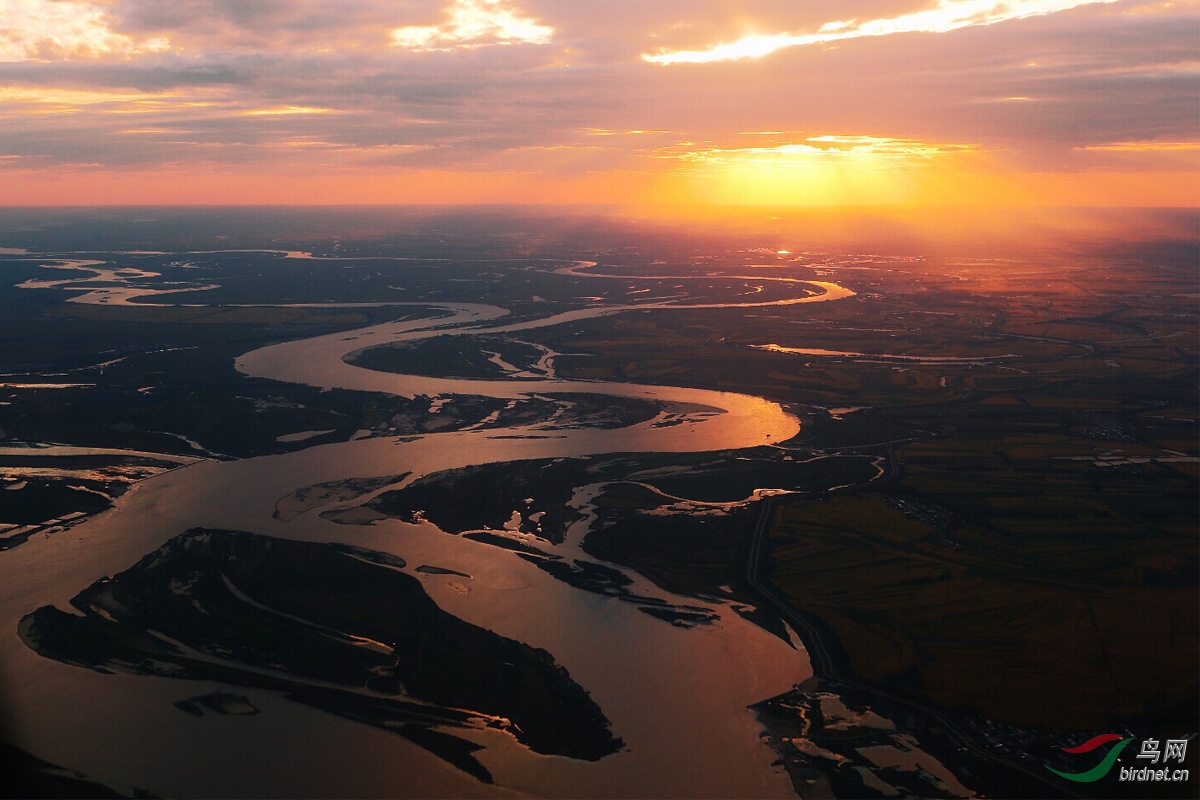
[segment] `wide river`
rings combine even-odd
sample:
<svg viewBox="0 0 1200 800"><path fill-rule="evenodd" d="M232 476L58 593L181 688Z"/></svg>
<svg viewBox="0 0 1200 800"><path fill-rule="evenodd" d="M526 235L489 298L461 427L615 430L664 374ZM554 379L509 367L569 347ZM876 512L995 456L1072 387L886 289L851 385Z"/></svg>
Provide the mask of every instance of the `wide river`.
<svg viewBox="0 0 1200 800"><path fill-rule="evenodd" d="M277 500L312 484L411 472L413 477L470 464L619 452L687 452L741 448L785 440L796 434L799 422L774 403L744 395L693 389L596 382L451 380L374 372L345 363L344 356L365 346L437 335L511 332L630 310L777 305L835 300L854 293L833 283L812 283L823 293L768 303L693 306L656 304L584 309L540 320L503 324L504 309L481 305L432 304L449 314L437 319L408 320L263 348L238 358L237 368L245 374L324 387L430 396L465 394L504 398L578 392L652 399L690 412L682 424L654 428L653 421L616 430L515 427L356 440L241 461L204 461L140 482L107 512L58 534L41 536L0 555L0 688L13 742L41 758L121 788L144 787L161 796L647 796L794 797L748 705L784 691L811 674L806 654L744 620L726 604L668 595L638 577L633 589L681 603L708 606L721 617L715 625L684 629L654 619L629 603L575 589L502 549L443 533L431 524L382 520L371 526L335 524L313 510L286 521L272 517ZM298 540L343 542L398 554L413 568L423 563L456 570L472 577L419 574L425 589L442 608L465 620L549 651L592 696L627 747L595 763L534 754L499 730L454 731L487 747L477 756L497 781L484 785L403 738L290 702L273 692L166 678L99 673L42 658L16 636L19 618L45 604L62 607L86 585L127 568L165 541L194 526L234 529ZM251 716L187 716L172 705L179 700L221 689L248 697L263 713ZM86 302L125 303L137 293L114 287L112 293L90 291ZM580 532L575 529L555 552L577 558Z"/></svg>

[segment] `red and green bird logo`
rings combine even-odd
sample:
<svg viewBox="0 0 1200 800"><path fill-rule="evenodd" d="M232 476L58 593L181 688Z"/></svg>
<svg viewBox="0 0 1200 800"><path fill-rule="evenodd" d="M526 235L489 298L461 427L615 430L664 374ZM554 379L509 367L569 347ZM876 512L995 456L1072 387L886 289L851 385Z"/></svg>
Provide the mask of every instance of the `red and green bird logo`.
<svg viewBox="0 0 1200 800"><path fill-rule="evenodd" d="M1076 773L1063 772L1047 765L1046 768L1063 778L1077 782L1093 782L1100 779L1109 772L1123 749L1131 742L1133 738L1124 738L1116 734L1101 734L1078 746L1060 748L1065 752L1075 754L1090 752L1110 742L1119 740L1119 743L1110 749L1104 759L1094 767L1084 772Z"/></svg>

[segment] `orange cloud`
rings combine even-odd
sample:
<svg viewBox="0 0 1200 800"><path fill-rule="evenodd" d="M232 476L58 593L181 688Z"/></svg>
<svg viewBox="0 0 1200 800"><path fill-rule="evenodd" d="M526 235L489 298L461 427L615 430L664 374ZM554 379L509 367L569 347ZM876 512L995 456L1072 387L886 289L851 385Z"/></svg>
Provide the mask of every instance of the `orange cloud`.
<svg viewBox="0 0 1200 800"><path fill-rule="evenodd" d="M166 50L170 45L166 38L156 37L140 42L111 30L108 14L103 7L81 0L5 0L0 14L0 62L92 58L110 55L127 56Z"/></svg>
<svg viewBox="0 0 1200 800"><path fill-rule="evenodd" d="M391 31L391 44L396 47L419 51L446 49L461 46L476 46L489 43L496 44L525 43L544 44L550 41L554 32L553 28L538 23L531 18L519 16L517 12L505 7L503 0L455 0L447 10L448 20L440 25L399 27Z"/></svg>

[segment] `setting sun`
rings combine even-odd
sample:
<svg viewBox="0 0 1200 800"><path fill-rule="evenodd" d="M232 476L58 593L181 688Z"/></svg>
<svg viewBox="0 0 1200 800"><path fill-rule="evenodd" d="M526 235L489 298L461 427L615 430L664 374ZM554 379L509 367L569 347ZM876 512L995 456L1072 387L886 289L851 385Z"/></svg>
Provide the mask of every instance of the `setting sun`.
<svg viewBox="0 0 1200 800"><path fill-rule="evenodd" d="M949 188L956 176L974 160L975 148L969 145L932 145L916 141L863 136L813 136L796 143L697 150L662 154L663 158L679 160L679 173L685 176L698 196L711 203L775 205L889 205L945 201L936 192Z"/></svg>
<svg viewBox="0 0 1200 800"><path fill-rule="evenodd" d="M0 11L0 204L246 203L473 203L699 207L718 205L1200 205L1200 142L1194 119L1198 3L1139 0L892 0L861 6L700 3L686 10L623 2L609 13L530 0L424 0L401 7L375 2L283 4L234 14L224 7L150 6L137 0L19 0Z"/></svg>

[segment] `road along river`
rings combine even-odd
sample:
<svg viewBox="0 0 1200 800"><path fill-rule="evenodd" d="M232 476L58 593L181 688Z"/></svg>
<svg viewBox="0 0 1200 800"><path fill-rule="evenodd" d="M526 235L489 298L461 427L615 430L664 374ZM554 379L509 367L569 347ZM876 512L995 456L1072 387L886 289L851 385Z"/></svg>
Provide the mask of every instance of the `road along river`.
<svg viewBox="0 0 1200 800"><path fill-rule="evenodd" d="M811 674L806 654L744 620L726 605L668 596L638 577L632 589L691 605L706 605L721 618L712 626L682 629L639 612L633 604L577 590L503 550L442 532L430 524L382 520L372 526L338 525L313 511L284 521L273 516L276 500L314 484L411 472L410 478L471 464L620 452L686 452L750 447L790 438L799 423L774 403L743 395L693 389L596 382L448 380L373 372L347 364L342 357L366 346L444 334L504 333L629 310L740 306L646 305L584 309L540 320L503 324L504 310L490 306L418 304L446 309L451 316L391 323L264 348L238 358L237 368L246 374L319 386L414 395L470 394L501 398L581 392L651 399L687 411L684 423L660 428L649 422L614 430L515 427L343 442L276 456L228 462L206 461L141 482L110 510L59 535L36 539L1 555L5 578L0 584L0 680L13 742L39 757L122 788L143 787L163 796L792 796L790 780L775 766L748 705L786 690ZM347 543L400 555L410 567L427 563L471 576L420 574L425 590L443 609L463 619L548 651L598 703L626 748L596 762L537 755L497 730L455 731L487 747L477 756L496 779L487 786L399 736L292 703L273 692L166 678L98 673L42 658L17 638L17 623L25 614L48 603L63 608L84 586L125 569L171 538L194 526L241 530L295 540ZM223 688L248 697L263 713L252 716L185 716L172 703ZM825 293L752 306L828 301L853 294L835 284L818 284ZM576 557L579 530L558 551Z"/></svg>

